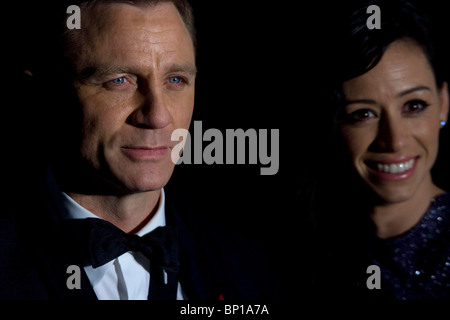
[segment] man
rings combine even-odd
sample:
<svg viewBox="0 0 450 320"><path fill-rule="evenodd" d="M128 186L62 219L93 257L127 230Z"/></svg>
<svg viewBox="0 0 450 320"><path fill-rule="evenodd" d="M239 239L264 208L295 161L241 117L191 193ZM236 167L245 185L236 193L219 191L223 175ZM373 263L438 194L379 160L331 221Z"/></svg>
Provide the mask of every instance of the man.
<svg viewBox="0 0 450 320"><path fill-rule="evenodd" d="M188 211L164 193L163 187L167 184L174 169L170 151L177 142L170 141L174 129L189 127L193 110L196 72L195 53L195 34L190 5L183 0L163 1L100 1L81 3L81 29L69 29L64 32L63 45L64 54L54 73L44 69L27 70L27 74L35 78L42 98L60 97L53 110L57 117L58 134L50 149L52 155L42 188L32 189L32 196L23 201L19 195L12 208L7 207L1 221L0 298L7 299L220 299L248 299L271 298L272 285L267 263L237 238L207 222L207 217L194 211ZM60 89L49 94L47 87L54 83Z"/></svg>

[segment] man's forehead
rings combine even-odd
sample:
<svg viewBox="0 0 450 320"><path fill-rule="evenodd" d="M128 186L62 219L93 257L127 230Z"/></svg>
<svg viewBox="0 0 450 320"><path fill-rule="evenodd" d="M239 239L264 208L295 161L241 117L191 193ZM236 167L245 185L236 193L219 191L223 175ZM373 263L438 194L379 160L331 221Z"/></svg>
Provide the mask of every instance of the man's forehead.
<svg viewBox="0 0 450 320"><path fill-rule="evenodd" d="M101 18L87 24L83 34L79 40L80 50L78 63L83 64L82 69L88 64L94 64L106 62L122 62L126 63L130 60L144 60L153 59L157 55L161 56L175 64L186 64L186 62L195 62L195 56L192 39L173 5L166 3L164 8L153 7L147 12L142 8L129 5L105 5L107 14L102 15L98 10L96 14ZM179 16L174 18L174 14ZM90 15L91 20L94 15Z"/></svg>
<svg viewBox="0 0 450 320"><path fill-rule="evenodd" d="M151 27L155 32L160 28L165 28L169 25L173 26L178 25L184 26L182 19L174 5L170 2L162 2L154 5L137 5L125 3L101 3L93 7L85 8L82 13L84 27L89 30L103 31L107 30L124 28L131 25L138 26L146 25L147 28Z"/></svg>
<svg viewBox="0 0 450 320"><path fill-rule="evenodd" d="M115 33L109 33L108 36L100 38L97 42L93 38L82 44L83 48L81 56L86 60L94 61L100 64L106 65L114 63L119 64L127 64L131 62L138 63L141 65L158 62L158 65L163 64L180 64L195 63L195 55L193 45L188 35L181 37L169 31L155 33L140 29L123 29Z"/></svg>

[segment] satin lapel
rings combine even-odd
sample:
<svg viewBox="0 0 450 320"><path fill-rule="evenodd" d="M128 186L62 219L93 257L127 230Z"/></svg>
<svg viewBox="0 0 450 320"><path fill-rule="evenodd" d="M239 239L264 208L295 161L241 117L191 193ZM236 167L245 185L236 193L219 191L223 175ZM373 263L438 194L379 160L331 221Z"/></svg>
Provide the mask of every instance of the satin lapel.
<svg viewBox="0 0 450 320"><path fill-rule="evenodd" d="M216 274L217 270L213 257L204 247L208 240L202 238L201 231L195 229L198 221L195 221L195 217L188 212L184 212L186 219L190 219L188 224L180 213L173 205L174 201L166 201L166 219L167 223L175 223L178 229L180 246L180 270L179 279L182 289L188 300L217 300L220 294L220 286L217 280L218 278Z"/></svg>
<svg viewBox="0 0 450 320"><path fill-rule="evenodd" d="M62 229L58 216L50 202L45 200L39 212L34 211L36 218L27 234L34 235L31 239L37 239L33 242L35 257L35 264L40 278L48 293L48 299L65 300L96 300L97 298L94 291L84 270L77 246L77 240L66 234ZM79 280L80 288L69 289L67 283L69 278L69 283L74 283ZM80 271L75 274L70 268L68 271L69 266L78 266ZM79 277L76 280L69 277Z"/></svg>
<svg viewBox="0 0 450 320"><path fill-rule="evenodd" d="M73 259L67 254L68 252L59 246L42 246L36 250L36 265L38 269L40 279L45 286L48 293L48 298L52 300L96 300L97 298L83 267L79 265L77 259Z"/></svg>

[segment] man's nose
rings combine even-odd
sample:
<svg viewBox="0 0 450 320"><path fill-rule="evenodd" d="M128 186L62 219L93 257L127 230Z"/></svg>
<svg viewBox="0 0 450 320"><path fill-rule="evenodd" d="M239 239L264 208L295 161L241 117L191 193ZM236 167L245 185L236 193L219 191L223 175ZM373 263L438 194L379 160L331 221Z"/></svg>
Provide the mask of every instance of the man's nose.
<svg viewBox="0 0 450 320"><path fill-rule="evenodd" d="M148 86L148 88L140 93L141 96L139 106L130 117L131 124L137 127L147 129L158 129L166 127L171 121L171 114L169 111L167 99L164 95L163 88L156 86Z"/></svg>
<svg viewBox="0 0 450 320"><path fill-rule="evenodd" d="M405 121L401 116L396 116L387 114L383 114L381 118L379 123L377 136L374 142L373 146L377 151L388 152L398 152L404 149L408 142L408 133L409 129Z"/></svg>

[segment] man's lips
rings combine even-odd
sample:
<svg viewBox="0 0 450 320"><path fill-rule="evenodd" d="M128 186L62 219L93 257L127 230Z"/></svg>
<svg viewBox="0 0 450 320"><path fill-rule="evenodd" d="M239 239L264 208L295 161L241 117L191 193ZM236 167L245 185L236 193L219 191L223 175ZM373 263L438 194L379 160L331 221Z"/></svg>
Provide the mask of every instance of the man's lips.
<svg viewBox="0 0 450 320"><path fill-rule="evenodd" d="M124 153L128 156L134 159L152 159L165 156L169 151L171 149L167 146L150 147L142 146L126 146L121 148Z"/></svg>

